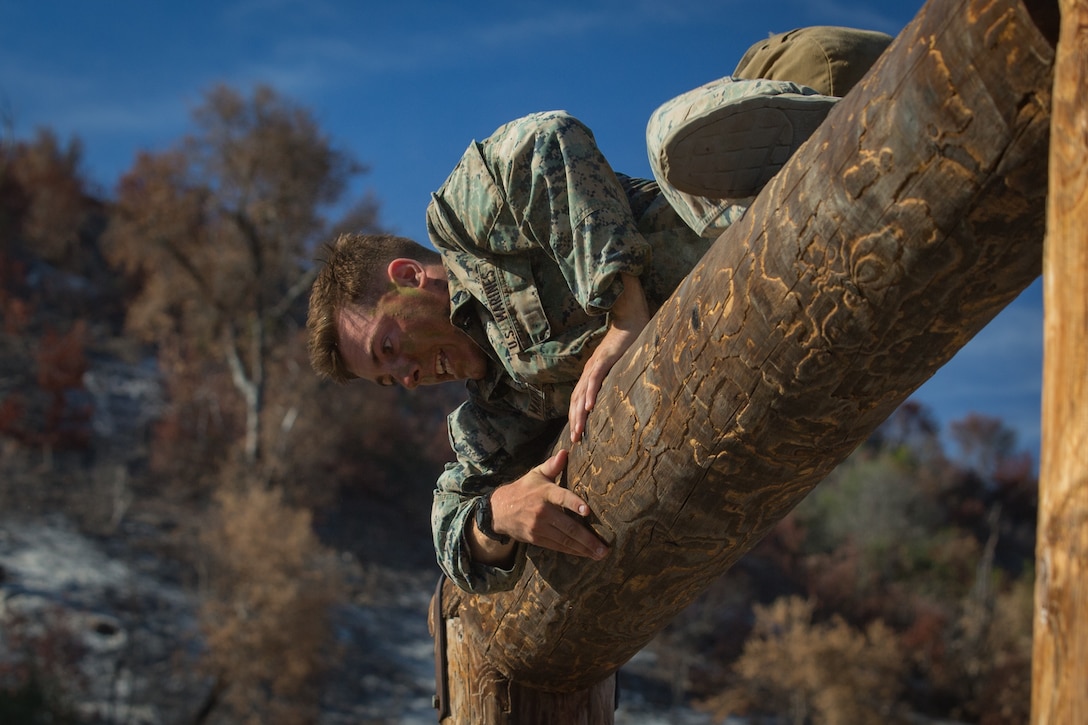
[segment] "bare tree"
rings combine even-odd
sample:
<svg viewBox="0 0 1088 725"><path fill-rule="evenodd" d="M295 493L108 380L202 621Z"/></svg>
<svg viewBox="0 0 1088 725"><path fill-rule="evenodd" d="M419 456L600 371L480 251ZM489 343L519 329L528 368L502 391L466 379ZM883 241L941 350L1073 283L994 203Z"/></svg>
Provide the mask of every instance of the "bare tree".
<svg viewBox="0 0 1088 725"><path fill-rule="evenodd" d="M112 261L142 281L142 292L129 310L129 329L155 341L181 334L227 368L245 407L244 457L251 463L261 459L261 422L270 349L291 331L287 319L311 281L310 253L326 227L323 217L344 194L349 180L364 169L346 152L334 148L308 112L265 87L258 87L248 99L227 87L216 87L192 116L196 130L168 152L142 154L119 184L116 206L105 240ZM375 224L376 204L352 219L355 226Z"/></svg>

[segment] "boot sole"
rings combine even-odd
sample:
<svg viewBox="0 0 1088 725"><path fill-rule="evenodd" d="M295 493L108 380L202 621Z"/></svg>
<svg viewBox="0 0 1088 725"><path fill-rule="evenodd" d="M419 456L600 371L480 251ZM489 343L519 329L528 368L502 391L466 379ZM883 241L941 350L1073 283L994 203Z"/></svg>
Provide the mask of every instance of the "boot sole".
<svg viewBox="0 0 1088 725"><path fill-rule="evenodd" d="M667 181L681 191L703 197L735 199L755 196L823 121L837 100L831 97L784 94L777 96L754 98L714 109L703 116L686 122L681 132L667 139L662 147L666 162L664 172Z"/></svg>

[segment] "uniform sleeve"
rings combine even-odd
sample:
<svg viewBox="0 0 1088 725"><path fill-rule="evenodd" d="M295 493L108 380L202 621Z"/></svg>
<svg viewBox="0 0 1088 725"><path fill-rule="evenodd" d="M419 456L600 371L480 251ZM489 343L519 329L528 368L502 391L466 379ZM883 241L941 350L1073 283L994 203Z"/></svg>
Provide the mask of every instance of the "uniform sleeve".
<svg viewBox="0 0 1088 725"><path fill-rule="evenodd" d="M516 132L498 136L484 149L499 184L503 189L517 228L545 248L560 268L573 294L587 313L603 313L611 307L623 286L616 280L622 271L639 277L649 260L650 247L639 232L626 194L618 178L601 153L590 130L570 115L559 111L534 115L520 123Z"/></svg>
<svg viewBox="0 0 1088 725"><path fill-rule="evenodd" d="M534 420L521 413L490 404L486 405L470 399L448 416L449 435L457 460L448 464L438 480L432 503L432 531L438 563L446 575L462 589L476 594L510 590L521 576L525 561L525 545L519 545L515 553L515 562L510 570L476 563L472 560L466 539L479 497L486 495L500 485L514 480L543 459L563 422Z"/></svg>
<svg viewBox="0 0 1088 725"><path fill-rule="evenodd" d="M555 262L578 304L590 315L608 311L623 288L618 278L622 272L640 276L650 261L650 246L640 233L624 188L598 148L590 130L566 112L555 111L530 115L501 127L484 142L472 144L434 199L429 211L432 241L442 246L453 238L463 245L461 252L486 256L523 253L541 250Z"/></svg>

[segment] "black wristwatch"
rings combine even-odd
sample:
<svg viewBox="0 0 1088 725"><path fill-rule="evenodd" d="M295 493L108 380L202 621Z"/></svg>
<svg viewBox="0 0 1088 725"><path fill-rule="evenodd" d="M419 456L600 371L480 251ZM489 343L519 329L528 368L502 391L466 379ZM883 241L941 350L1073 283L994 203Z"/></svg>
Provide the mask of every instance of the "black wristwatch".
<svg viewBox="0 0 1088 725"><path fill-rule="evenodd" d="M501 535L494 531L491 504L491 494L479 498L476 505L475 514L475 521L477 529L486 537L501 544L508 544L511 538L507 535Z"/></svg>

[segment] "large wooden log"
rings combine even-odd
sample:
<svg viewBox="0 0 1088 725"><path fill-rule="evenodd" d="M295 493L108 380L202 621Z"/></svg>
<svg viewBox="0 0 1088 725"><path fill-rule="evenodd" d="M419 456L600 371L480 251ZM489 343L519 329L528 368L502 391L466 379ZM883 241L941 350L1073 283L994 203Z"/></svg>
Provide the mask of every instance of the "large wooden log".
<svg viewBox="0 0 1088 725"><path fill-rule="evenodd" d="M1088 86L1088 0L1061 0L1062 17L1055 72L1044 287L1046 322L1044 330L1044 388L1042 410L1043 437L1037 546L1036 614L1034 627L1032 722L1040 724L1088 723L1088 445L1088 107L1083 96Z"/></svg>
<svg viewBox="0 0 1088 725"><path fill-rule="evenodd" d="M1041 272L1053 40L1040 32L1027 9L1015 0L930 0L863 81L762 193L745 217L724 234L612 373L589 425L587 442L572 450L566 481L596 512L591 524L613 548L607 560L592 563L533 548L526 574L511 593L465 598L458 611L464 641L507 680L546 691L577 692L601 682L631 657L712 581L746 552L897 407Z"/></svg>

